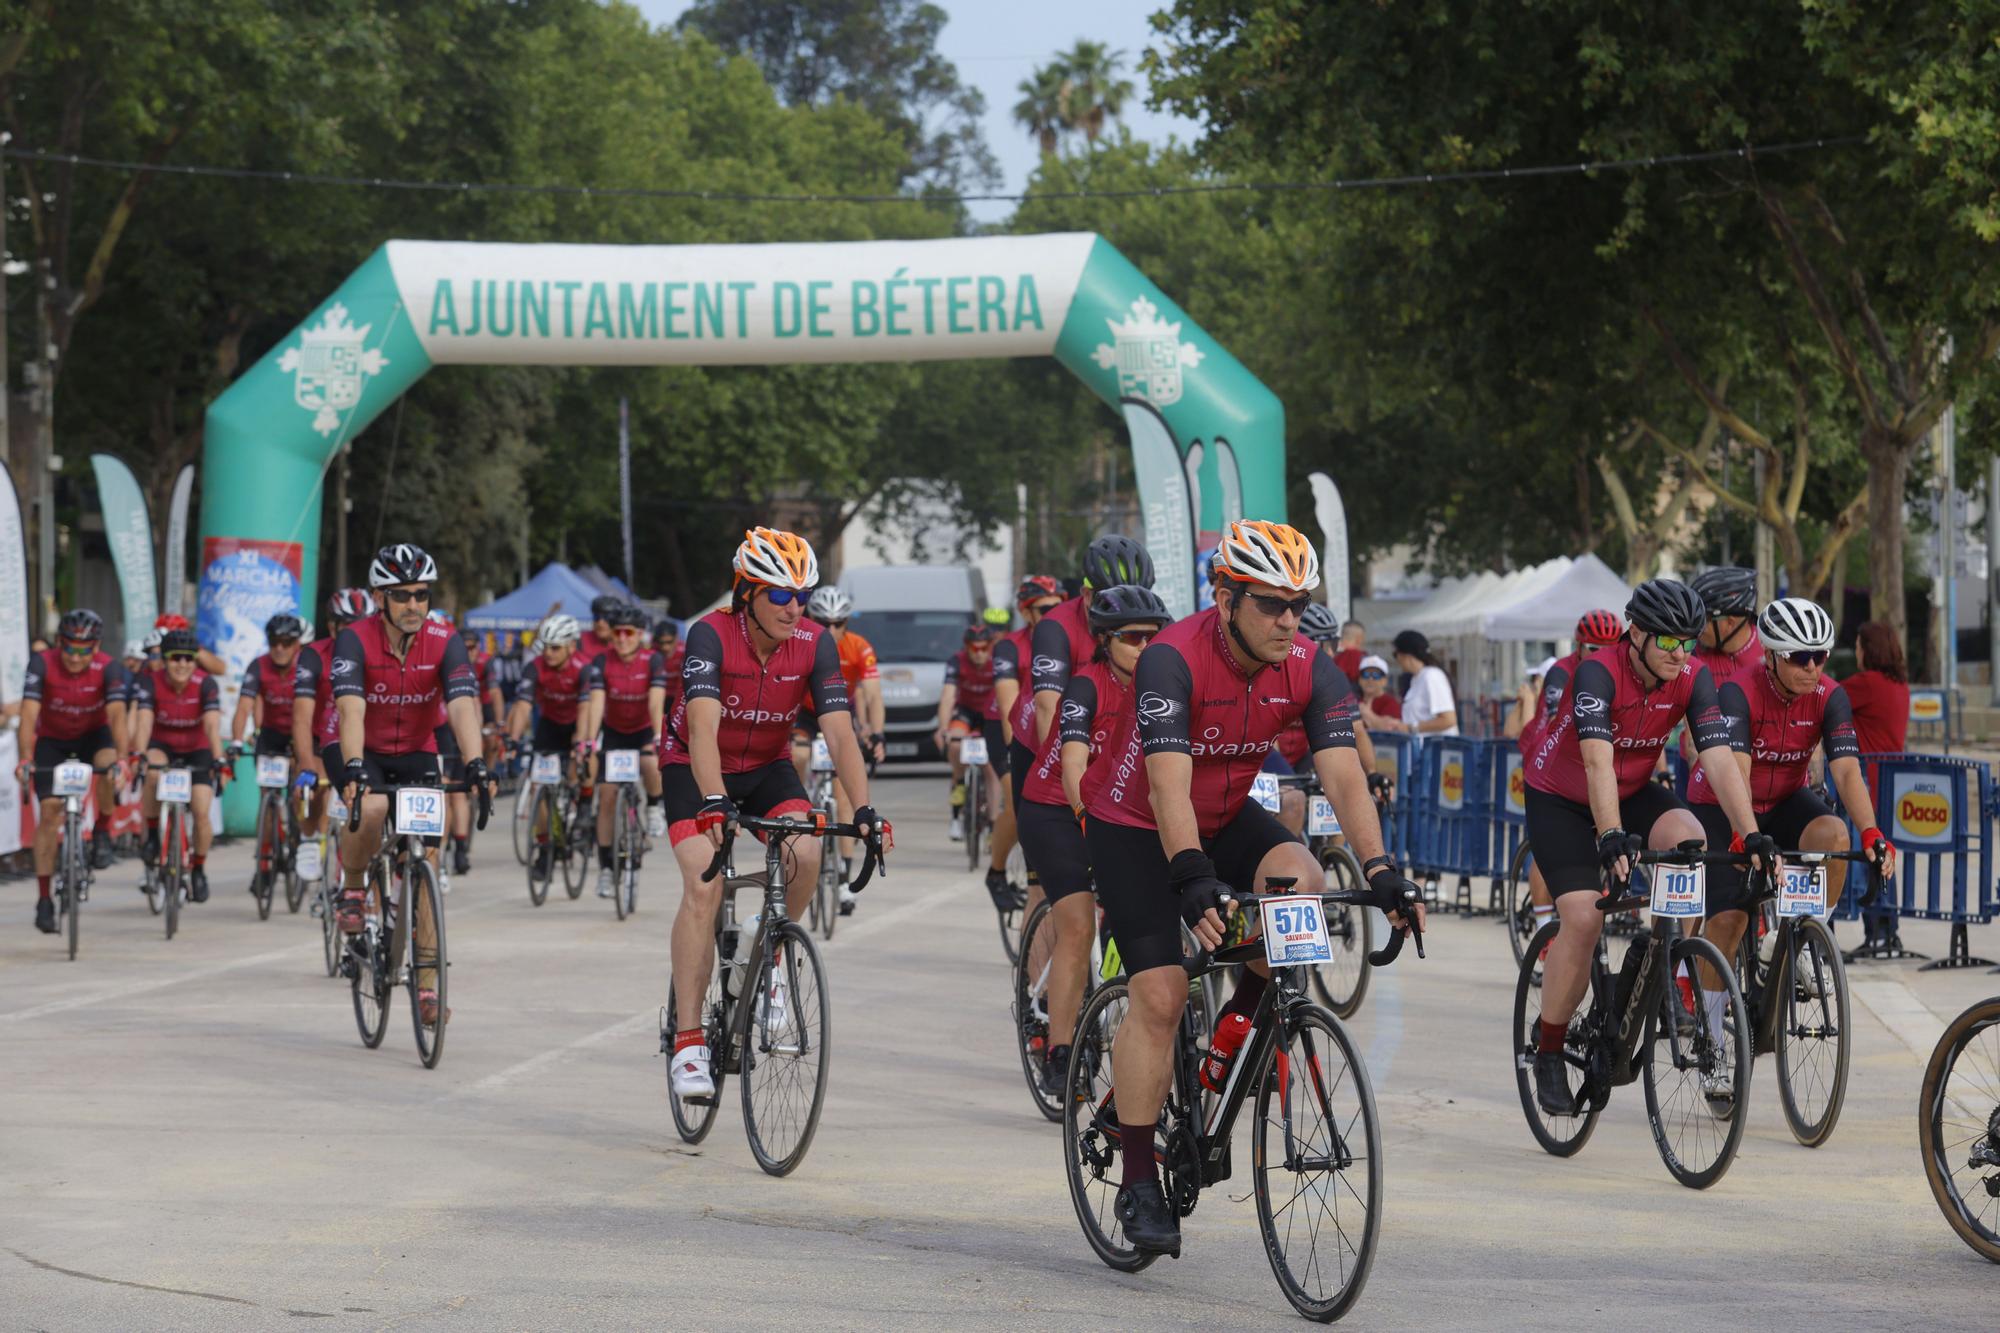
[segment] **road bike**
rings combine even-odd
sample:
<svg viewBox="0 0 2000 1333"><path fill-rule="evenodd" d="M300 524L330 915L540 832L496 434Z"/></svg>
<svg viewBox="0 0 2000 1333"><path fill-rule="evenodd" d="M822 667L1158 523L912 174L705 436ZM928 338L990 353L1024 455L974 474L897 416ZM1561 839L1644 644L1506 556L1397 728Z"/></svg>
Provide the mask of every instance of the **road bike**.
<svg viewBox="0 0 2000 1333"><path fill-rule="evenodd" d="M960 739L960 758L965 801L962 807L963 829L969 869L977 872L984 863L992 829L992 817L987 804L986 780L987 750L985 737L969 735Z"/></svg>
<svg viewBox="0 0 2000 1333"><path fill-rule="evenodd" d="M573 767L566 765L563 754L533 754L530 779L520 790L529 797L530 812L529 827L530 853L525 859L529 896L534 906L544 905L558 869L569 899L579 898L593 856L595 820L591 804L582 797ZM544 866L538 852L545 843L551 855Z"/></svg>
<svg viewBox="0 0 2000 1333"><path fill-rule="evenodd" d="M636 888L646 846L645 821L645 794L641 779L641 752L635 750L606 751L602 754L604 778L597 788L600 802L608 796L612 801L612 841L613 901L617 919L621 921L636 912Z"/></svg>
<svg viewBox="0 0 2000 1333"><path fill-rule="evenodd" d="M256 853L251 891L256 900L260 920L269 918L278 882L283 881L288 909L296 914L303 897L303 884L297 872L297 853L299 842L299 818L296 804L291 795L290 760L283 754L256 754L255 773L259 794Z"/></svg>
<svg viewBox="0 0 2000 1333"><path fill-rule="evenodd" d="M1368 985L1370 969L1362 963L1373 947L1373 914L1366 908L1342 902L1327 905L1326 924L1333 957L1311 968L1312 987L1321 1002L1343 1020L1359 1012ZM1330 889L1337 892L1360 892L1366 885L1360 860L1345 841L1335 842L1340 830L1335 812L1315 773L1276 777L1278 787L1299 789L1307 800L1306 843L1321 865Z"/></svg>
<svg viewBox="0 0 2000 1333"><path fill-rule="evenodd" d="M1510 947L1516 969L1521 966L1530 942L1543 922L1535 916L1530 874L1534 854L1528 840L1524 837L1511 857L1507 878L1503 922L1508 928ZM1603 931L1612 938L1636 938L1645 933L1646 925L1635 912L1620 912L1607 916ZM1531 981L1536 987L1542 983L1539 952Z"/></svg>
<svg viewBox="0 0 2000 1333"><path fill-rule="evenodd" d="M837 925L843 874L838 837L828 833L821 838L821 862L814 895L808 907L808 927L830 941ZM811 741L809 770L811 778L808 794L808 802L830 828L837 820L838 812L833 763L824 736L814 736Z"/></svg>
<svg viewBox="0 0 2000 1333"><path fill-rule="evenodd" d="M1936 1203L1954 1232L1974 1251L1990 1261L2000 1264L2000 995L1972 1004L1949 1023L1929 1058L1921 1088L1918 1117L1920 1151L1926 1178Z"/></svg>
<svg viewBox="0 0 2000 1333"><path fill-rule="evenodd" d="M1326 1323L1347 1312L1364 1287L1381 1233L1383 1155L1378 1117L1365 1064L1340 1019L1308 997L1305 972L1287 942L1300 932L1316 936L1327 908L1375 903L1373 892L1292 895L1293 878L1272 877L1263 896L1247 895L1238 905L1260 916L1264 930L1254 939L1182 961L1191 980L1262 957L1273 972L1219 1095L1205 1091L1198 1074L1206 1049L1195 1030L1192 1005L1184 1009L1174 1048L1174 1071L1155 1142L1166 1200L1181 1218L1193 1214L1203 1190L1230 1178L1233 1128L1246 1101L1256 1098L1251 1147L1252 1185L1264 1247L1279 1285L1296 1311ZM1127 978L1120 976L1098 988L1083 1010L1070 1057L1064 1111L1065 1169L1072 1200L1087 1241L1103 1263L1122 1272L1139 1272L1159 1256L1128 1244L1115 1213L1122 1145L1112 1083L1111 1046L1129 1003ZM1368 961L1385 967L1400 953L1406 933L1398 931ZM1422 941L1412 918L1410 937L1422 956ZM1418 901L1414 886L1403 895L1406 907Z"/></svg>
<svg viewBox="0 0 2000 1333"><path fill-rule="evenodd" d="M715 958L701 1007L705 1043L712 1054L714 1093L686 1098L668 1095L675 1127L685 1143L700 1143L713 1124L727 1075L738 1075L747 1140L759 1167L773 1176L787 1175L801 1163L819 1125L829 1070L830 1012L824 967L810 932L787 916L785 843L796 836L862 837L857 825L826 825L816 814L809 820L736 815L725 825L722 844L702 876L703 881L724 880L715 918ZM739 874L733 864L734 838L739 829L764 837L764 867L758 872ZM679 1017L673 982L660 1017L660 1047L670 1074ZM864 858L852 887L858 893L882 866L884 843L878 827L865 838ZM761 893L763 907L747 929L737 921L736 891L747 886Z"/></svg>
<svg viewBox="0 0 2000 1333"><path fill-rule="evenodd" d="M1698 936L1681 937L1680 920L1702 918L1706 864L1747 864L1742 853L1705 853L1701 840L1690 840L1671 850L1639 852L1630 882L1600 897L1595 906L1606 914L1652 907L1652 928L1630 944L1617 973L1611 971L1603 932L1594 949L1588 991L1568 1021L1563 1052L1572 1110L1555 1116L1541 1109L1534 1086L1533 1065L1539 1046L1538 960L1562 928L1558 916L1533 935L1518 972L1513 1019L1517 1087L1531 1133L1547 1152L1571 1157L1588 1139L1614 1088L1643 1078L1648 1117L1658 1151L1672 1177L1689 1188L1706 1189L1725 1174L1740 1144L1746 1117L1732 1113L1748 1092L1753 1049L1744 999L1733 971L1714 944ZM1709 969L1724 989L1721 1027L1708 1022L1704 971ZM1703 1081L1726 1071L1731 1097L1711 1103ZM1684 977L1691 988L1691 1006L1675 984Z"/></svg>
<svg viewBox="0 0 2000 1333"><path fill-rule="evenodd" d="M321 921L325 972L329 979L338 975L343 951L343 939L336 920L341 888L337 842L333 830L348 819L348 811L337 791L329 793L322 829L318 834L301 838L297 861L300 879L312 885L310 914ZM312 869L317 874L305 874Z"/></svg>
<svg viewBox="0 0 2000 1333"><path fill-rule="evenodd" d="M164 915L165 938L172 940L177 932L181 905L189 900L190 831L193 771L183 766L161 769L154 794L158 807L158 849L155 862L143 870L142 888L155 915ZM224 764L216 763L211 770L218 795L226 782Z"/></svg>
<svg viewBox="0 0 2000 1333"><path fill-rule="evenodd" d="M88 762L73 759L33 771L51 775L51 795L63 801L63 820L56 867L50 889L58 919L58 933L66 935L67 957L73 962L79 949L80 905L87 901L94 874L90 865L88 842L83 825L84 806L99 771Z"/></svg>

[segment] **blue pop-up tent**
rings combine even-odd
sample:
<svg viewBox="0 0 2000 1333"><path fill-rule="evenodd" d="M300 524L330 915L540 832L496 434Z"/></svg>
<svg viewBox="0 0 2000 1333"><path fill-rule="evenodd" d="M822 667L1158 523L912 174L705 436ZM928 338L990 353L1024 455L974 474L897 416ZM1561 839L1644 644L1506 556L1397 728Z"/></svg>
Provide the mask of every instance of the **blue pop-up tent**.
<svg viewBox="0 0 2000 1333"><path fill-rule="evenodd" d="M464 625L479 631L522 631L536 629L548 615L558 611L569 614L588 625L590 602L602 592L569 567L559 562L552 562L541 569L524 585L486 605L468 612L462 620Z"/></svg>

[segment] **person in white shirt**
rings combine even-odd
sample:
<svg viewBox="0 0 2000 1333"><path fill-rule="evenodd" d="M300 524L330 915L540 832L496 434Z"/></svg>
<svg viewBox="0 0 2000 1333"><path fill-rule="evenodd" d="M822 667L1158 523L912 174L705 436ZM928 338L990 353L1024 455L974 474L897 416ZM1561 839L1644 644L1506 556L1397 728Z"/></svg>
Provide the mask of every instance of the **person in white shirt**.
<svg viewBox="0 0 2000 1333"><path fill-rule="evenodd" d="M1427 638L1420 631L1406 630L1395 636L1393 646L1398 665L1413 678L1403 697L1403 729L1410 734L1422 736L1458 736L1454 696L1448 676L1431 652Z"/></svg>

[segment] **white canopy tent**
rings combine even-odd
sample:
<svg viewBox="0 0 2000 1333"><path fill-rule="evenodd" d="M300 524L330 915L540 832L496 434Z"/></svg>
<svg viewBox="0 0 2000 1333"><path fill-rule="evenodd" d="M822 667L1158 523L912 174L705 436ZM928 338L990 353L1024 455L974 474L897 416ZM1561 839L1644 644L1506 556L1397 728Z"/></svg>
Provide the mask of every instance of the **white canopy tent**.
<svg viewBox="0 0 2000 1333"><path fill-rule="evenodd" d="M1508 601L1495 603L1481 616L1481 631L1488 640L1566 640L1572 637L1577 620L1587 611L1603 608L1621 613L1631 593L1626 581L1592 553L1570 561L1557 577L1533 589L1523 589Z"/></svg>

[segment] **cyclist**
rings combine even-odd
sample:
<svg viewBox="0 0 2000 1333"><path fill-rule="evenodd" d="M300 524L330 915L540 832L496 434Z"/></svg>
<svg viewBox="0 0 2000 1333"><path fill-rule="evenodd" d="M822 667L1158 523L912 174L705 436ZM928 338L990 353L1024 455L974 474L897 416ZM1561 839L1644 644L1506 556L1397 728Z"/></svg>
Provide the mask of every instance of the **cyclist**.
<svg viewBox="0 0 2000 1333"><path fill-rule="evenodd" d="M818 580L817 560L809 544L793 533L758 527L747 531L733 558L731 606L708 613L689 626L683 674L685 693L672 718L662 762L670 838L683 876L684 894L672 932L672 967L678 1011L670 1085L675 1097L712 1095L711 1054L704 1040L702 1006L713 965L713 926L723 884L701 879L730 821L740 808L760 817L803 813L810 808L788 751L793 718L810 696L841 783L856 801L855 822L888 830L868 802L867 769L855 735L837 652L830 638L803 616L806 600ZM794 859L786 906L795 917L803 912L816 887L821 852L818 838L797 838L790 844Z"/></svg>
<svg viewBox="0 0 2000 1333"><path fill-rule="evenodd" d="M1015 742L1023 747L1019 756L1024 763L1033 763L1046 746L1069 675L1091 661L1096 647L1088 622L1088 608L1092 590L1124 585L1152 588L1156 576L1151 558L1136 540L1110 533L1090 541L1081 559L1082 590L1036 621L1029 645L1031 700L1017 708L1013 721Z"/></svg>
<svg viewBox="0 0 2000 1333"><path fill-rule="evenodd" d="M268 652L255 659L243 673L238 704L232 723L228 754L231 762L242 752L245 729L254 722L257 730L252 754L292 756L292 710L300 650L307 628L299 616L287 612L272 615L265 627Z"/></svg>
<svg viewBox="0 0 2000 1333"><path fill-rule="evenodd" d="M966 790L959 741L972 734L984 735L987 714L993 709L993 653L995 637L983 621L966 626L961 649L946 663L938 713L938 725L933 738L939 752L948 759L951 769L949 838L956 843L964 838Z"/></svg>
<svg viewBox="0 0 2000 1333"><path fill-rule="evenodd" d="M330 774L337 774L342 766L338 748L337 710L333 706L330 668L333 645L342 628L374 612L367 591L352 587L337 590L328 600L327 636L300 649L296 662L292 700L292 749L299 774L297 783L312 790L310 808L301 825L301 838L316 837L323 831L332 788Z"/></svg>
<svg viewBox="0 0 2000 1333"><path fill-rule="evenodd" d="M836 586L818 588L808 602L806 616L825 629L835 642L864 757L873 766L885 758L885 712L878 663L872 646L864 637L846 627L853 610L851 598ZM794 762L804 783L810 758L810 740L818 731L809 702L802 708L794 734ZM853 914L856 897L845 885L852 878L853 840L842 838L840 847L844 868L838 903L841 916ZM836 780L836 816L842 822L848 822L852 802Z"/></svg>
<svg viewBox="0 0 2000 1333"><path fill-rule="evenodd" d="M135 751L144 756L147 767L140 806L147 825L142 857L148 867L157 863L160 854L157 789L159 772L167 768L187 768L193 784L189 812L192 846L189 857L189 896L194 903L206 902L209 892L204 866L213 835L209 812L214 789L229 780L221 731L219 681L198 666L200 647L192 629L170 629L162 638L165 667L142 674L133 697L138 719L134 732Z"/></svg>
<svg viewBox="0 0 2000 1333"><path fill-rule="evenodd" d="M196 665L206 673L219 679L227 675L227 666L220 656L204 647L197 647ZM192 631L192 626L186 617L176 613L163 613L156 618L154 632L163 639L164 635L175 630Z"/></svg>
<svg viewBox="0 0 2000 1333"><path fill-rule="evenodd" d="M653 631L653 649L663 655L667 680L667 689L663 717L670 714L677 703L680 692L680 673L685 654L679 640L679 626L673 619L665 618L658 622Z"/></svg>
<svg viewBox="0 0 2000 1333"><path fill-rule="evenodd" d="M1204 950L1223 942L1222 908L1274 876L1295 876L1302 894L1324 891L1322 867L1266 810L1246 797L1271 741L1295 719L1304 718L1318 773L1384 907L1400 913L1407 883L1383 848L1376 810L1353 740L1354 692L1332 659L1298 637L1298 623L1319 580L1318 555L1296 529L1271 521L1231 523L1211 565L1214 605L1165 629L1139 657L1132 723L1106 744L1104 779L1087 801L1086 841L1100 899L1130 978L1130 1004L1115 1043L1112 1061L1124 1176L1114 1207L1132 1245L1148 1252L1178 1251L1179 1219L1161 1194L1156 1159L1157 1118L1172 1072L1172 1046L1188 993L1179 928L1185 923ZM1251 1017L1269 978L1262 962L1249 966L1217 1020L1217 1032L1242 1033L1231 1017ZM1236 1053L1219 1041L1209 1059L1224 1068Z"/></svg>
<svg viewBox="0 0 2000 1333"><path fill-rule="evenodd" d="M471 827L471 807L469 791L452 791L447 794L446 850L452 853L450 875L466 875L470 870L469 847ZM440 698L436 706L434 732L441 775L447 784L462 786L465 782L464 753L450 721L446 701ZM458 633L452 616L444 610L432 608L424 619L457 637ZM483 706L484 682L473 663L470 648L465 648L468 669L472 672L475 704ZM440 890L448 893L452 884L448 876L440 876ZM482 745L477 752L484 754Z"/></svg>
<svg viewBox="0 0 2000 1333"><path fill-rule="evenodd" d="M1302 720L1296 720L1278 735L1266 756L1263 771L1283 776L1313 772L1308 737ZM1300 618L1299 633L1339 665L1342 630L1324 604L1312 603ZM1295 837L1303 837L1306 821L1307 797L1299 788L1286 788L1280 794L1279 822ZM1387 792L1389 785L1387 776L1377 772L1372 742L1364 728L1356 728L1355 745L1372 790Z"/></svg>
<svg viewBox="0 0 2000 1333"><path fill-rule="evenodd" d="M581 753L584 747L576 725L585 696L585 665L575 650L584 631L576 619L563 613L550 616L536 634L538 653L523 669L509 720L510 739L518 746L533 721L532 752L562 756L566 775L572 772L572 752ZM548 877L553 854L546 827L535 829L537 877Z"/></svg>
<svg viewBox="0 0 2000 1333"><path fill-rule="evenodd" d="M1108 737L1131 712L1132 680L1142 650L1174 620L1163 600L1147 586L1113 585L1093 595L1089 608L1089 625L1096 645L1091 661L1069 677L1051 739L1028 771L1016 816L1022 847L1037 869L1055 930L1048 979L1049 1044L1041 1073L1042 1086L1052 1097L1061 1095L1072 1036L1088 970L1095 920L1089 860L1081 822L1086 796L1102 779L1103 765L1095 763Z"/></svg>
<svg viewBox="0 0 2000 1333"><path fill-rule="evenodd" d="M1728 682L1754 676L1763 670L1764 656L1757 629L1756 571L1738 566L1722 566L1705 570L1695 575L1689 584L1707 609L1693 663L1708 668L1718 690Z"/></svg>
<svg viewBox="0 0 2000 1333"><path fill-rule="evenodd" d="M611 594L605 594L594 598L591 604L592 622L588 632L580 637L575 651L585 666L611 651L613 646L613 627L608 617L613 610L625 604L625 598Z"/></svg>
<svg viewBox="0 0 2000 1333"><path fill-rule="evenodd" d="M991 834L991 858L985 884L998 910L1019 910L1027 904L1026 888L1009 884L1004 865L1016 842L1015 808L1026 772L1022 766L1034 759L1023 740L1016 736L1014 719L1032 708L1032 697L1023 698L1022 681L1029 679L1030 640L1037 622L1065 601L1060 584L1050 575L1029 575L1016 587L1015 603L1025 623L1000 637L993 650L994 716L985 722L990 765L1001 778L1001 806Z"/></svg>
<svg viewBox="0 0 2000 1333"><path fill-rule="evenodd" d="M502 723L506 712L500 681L501 670L498 659L484 648L482 633L469 626L460 626L459 634L473 668L479 689L482 723L482 752L486 759L489 773L497 768L503 756Z"/></svg>
<svg viewBox="0 0 2000 1333"><path fill-rule="evenodd" d="M1734 830L1730 850L1750 852L1762 865L1775 863L1775 842L1758 831L1746 784L1731 754L1729 731L1709 669L1689 661L1708 614L1690 586L1667 578L1638 584L1624 611L1629 627L1618 645L1578 664L1560 706L1548 719L1525 766L1527 829L1537 863L1555 900L1562 927L1545 956L1538 1048L1534 1069L1538 1103L1551 1116L1574 1112L1563 1055L1568 1023L1589 984L1589 968L1604 917L1595 904L1607 878L1623 883L1630 875L1632 856L1643 848L1663 849L1703 837L1703 826L1677 797L1649 779L1668 736L1686 718L1703 768Z"/></svg>
<svg viewBox="0 0 2000 1333"><path fill-rule="evenodd" d="M1846 851L1849 843L1846 825L1832 812L1808 776L1814 748L1824 746L1827 770L1870 858L1893 874L1895 848L1876 826L1874 806L1863 774L1850 704L1841 686L1822 674L1836 635L1829 613L1807 598L1786 598L1769 603L1758 620L1757 634L1764 650L1765 667L1761 674L1724 683L1719 692L1722 709L1742 747L1735 756L1748 786L1759 829L1772 837L1781 850ZM1745 876L1739 867L1715 866L1708 875L1705 935L1730 959L1748 923ZM1728 838L1727 820L1704 770L1691 776L1687 799L1713 845ZM1834 861L1825 864L1828 912L1839 904L1847 863ZM1721 1028L1722 993L1707 991L1711 1027ZM1726 1094L1729 1070L1724 1066L1716 1092Z"/></svg>
<svg viewBox="0 0 2000 1333"><path fill-rule="evenodd" d="M638 607L622 604L606 612L613 636L613 650L585 667L584 687L588 696L588 730L598 755L598 781L602 781L602 754L610 749L638 751L647 809L647 831L650 836L664 836L666 831L661 801L661 778L655 743L662 723L666 684L664 656L644 645L645 615ZM610 899L614 891L612 860L614 801L599 800L596 822L599 865L597 896Z"/></svg>
<svg viewBox="0 0 2000 1333"><path fill-rule="evenodd" d="M25 790L31 782L40 806L32 850L38 886L35 926L45 934L57 931L51 888L63 828L62 799L51 796L55 766L72 759L90 762L99 772L96 787L98 816L90 847L91 866L101 870L111 865L108 811L115 809L118 742L125 733L127 682L121 665L100 650L104 624L96 612L76 607L59 620L56 645L34 653L28 660L19 715L20 783Z"/></svg>
<svg viewBox="0 0 2000 1333"><path fill-rule="evenodd" d="M367 907L366 876L388 813L388 797L375 789L391 786L436 784L440 777L436 716L442 704L461 752L473 756L463 763L467 783L484 786L488 777L479 749L479 716L474 677L462 643L446 626L428 618L427 611L438 570L432 557L416 545L401 543L379 549L369 568L369 584L379 613L349 624L335 639L330 670L338 720L343 794L350 807L360 801L359 835L341 840L344 885L336 924L348 935L362 931ZM434 976L428 977L417 975L419 1016L427 1026L449 1021L449 1010L440 1017ZM428 916L427 898L420 897L414 932L419 948L435 956L436 927Z"/></svg>

